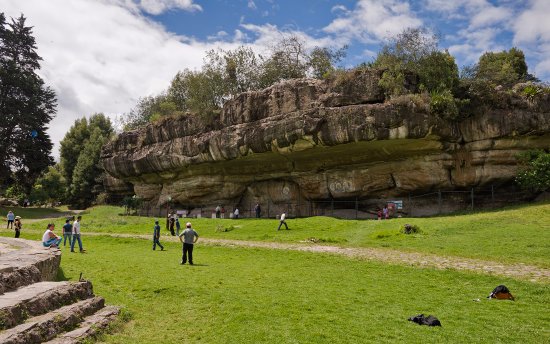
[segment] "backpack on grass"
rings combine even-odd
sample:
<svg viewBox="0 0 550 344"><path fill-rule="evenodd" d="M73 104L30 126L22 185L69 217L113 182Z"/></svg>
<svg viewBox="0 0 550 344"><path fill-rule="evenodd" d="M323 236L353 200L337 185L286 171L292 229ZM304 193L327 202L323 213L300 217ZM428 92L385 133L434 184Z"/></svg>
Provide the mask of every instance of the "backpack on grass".
<svg viewBox="0 0 550 344"><path fill-rule="evenodd" d="M508 288L504 285L500 285L495 288L487 298L504 299L513 300L511 301L515 300L514 296L511 293Z"/></svg>

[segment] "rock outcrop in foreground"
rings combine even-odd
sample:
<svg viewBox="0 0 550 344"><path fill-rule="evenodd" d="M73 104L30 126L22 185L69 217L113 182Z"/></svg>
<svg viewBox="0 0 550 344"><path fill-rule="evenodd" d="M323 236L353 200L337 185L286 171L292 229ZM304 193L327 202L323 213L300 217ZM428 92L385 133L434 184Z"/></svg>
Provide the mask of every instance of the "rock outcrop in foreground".
<svg viewBox="0 0 550 344"><path fill-rule="evenodd" d="M99 335L118 317L119 308L114 306L106 306L103 298L94 295L91 281L66 282L68 281L55 282L62 254L59 249L43 247L41 242L31 241L22 239L0 238L0 343L9 344L51 343L66 344L86 343Z"/></svg>
<svg viewBox="0 0 550 344"><path fill-rule="evenodd" d="M480 109L470 117L459 122L445 121L430 113L425 101L419 96L406 96L386 102L382 90L378 87L379 71L357 72L333 81L301 79L280 83L261 91L244 93L226 103L219 118L207 123L195 120L191 117L170 118L138 130L123 133L102 149L102 164L112 177L110 182L111 190L119 192L130 182L136 195L157 205L163 204L170 198L175 202L190 208L220 204L283 203L310 200L339 200L389 198L416 192L463 189L475 186L510 183L517 172L517 154L530 149L550 147L550 100L547 94L534 103L512 93L501 92L507 104L500 109Z"/></svg>

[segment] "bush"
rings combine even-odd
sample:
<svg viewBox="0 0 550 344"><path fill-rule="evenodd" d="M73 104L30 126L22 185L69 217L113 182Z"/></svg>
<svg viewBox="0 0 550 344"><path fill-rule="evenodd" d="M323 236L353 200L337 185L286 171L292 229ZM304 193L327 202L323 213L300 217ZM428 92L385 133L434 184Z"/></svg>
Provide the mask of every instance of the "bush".
<svg viewBox="0 0 550 344"><path fill-rule="evenodd" d="M431 113L436 115L443 119L450 120L455 120L459 118L459 113L457 105L454 97L451 91L447 89L442 91L432 91L430 94L430 109Z"/></svg>
<svg viewBox="0 0 550 344"><path fill-rule="evenodd" d="M421 231L419 227L415 225L405 224L401 230L401 233L406 234L416 234L421 233Z"/></svg>

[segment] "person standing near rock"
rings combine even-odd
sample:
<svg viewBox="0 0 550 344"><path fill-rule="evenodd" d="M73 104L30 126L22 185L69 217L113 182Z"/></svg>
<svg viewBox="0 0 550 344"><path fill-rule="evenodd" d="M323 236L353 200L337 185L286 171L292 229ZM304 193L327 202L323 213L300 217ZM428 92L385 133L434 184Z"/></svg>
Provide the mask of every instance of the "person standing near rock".
<svg viewBox="0 0 550 344"><path fill-rule="evenodd" d="M42 242L44 247L54 248L58 247L62 240L62 239L53 232L55 227L54 223L49 223L45 232L43 235Z"/></svg>
<svg viewBox="0 0 550 344"><path fill-rule="evenodd" d="M223 205L221 208L221 218L224 219L225 217L225 209Z"/></svg>
<svg viewBox="0 0 550 344"><path fill-rule="evenodd" d="M158 219L157 221L155 221L154 231L153 240L153 250L157 250L156 249L157 244L161 249L161 251L164 251L164 247L161 244L159 240L160 236L160 227Z"/></svg>
<svg viewBox="0 0 550 344"><path fill-rule="evenodd" d="M78 241L80 253L84 253L85 251L82 244L81 237L81 232L80 228L81 216L78 216L76 222L75 220L72 226L72 237L71 248L71 252L75 252L74 249L75 242Z"/></svg>
<svg viewBox="0 0 550 344"><path fill-rule="evenodd" d="M234 212L234 218L237 219L239 218L239 210L237 207Z"/></svg>
<svg viewBox="0 0 550 344"><path fill-rule="evenodd" d="M277 230L278 232L283 224L284 224L286 228L287 231L289 229L286 222L286 214L283 212L280 217L280 222Z"/></svg>
<svg viewBox="0 0 550 344"><path fill-rule="evenodd" d="M193 229L191 224L189 221L186 225L186 229L179 235L179 239L183 244L183 253L181 263L183 266L188 260L190 265L193 265L193 251L194 245L197 241L199 237L198 233ZM183 236L183 241L182 239Z"/></svg>
<svg viewBox="0 0 550 344"><path fill-rule="evenodd" d="M174 227L175 223L174 215L171 214L169 218L169 229L171 233L172 236L176 236L175 235Z"/></svg>
<svg viewBox="0 0 550 344"><path fill-rule="evenodd" d="M176 231L176 235L179 236L180 234L181 226L178 218L175 219Z"/></svg>
<svg viewBox="0 0 550 344"><path fill-rule="evenodd" d="M11 229L13 229L13 225L14 223L15 217L14 213L10 210L7 215L7 229L10 228L10 223L11 225Z"/></svg>
<svg viewBox="0 0 550 344"><path fill-rule="evenodd" d="M216 218L220 218L221 212L221 208L219 204L215 209Z"/></svg>
<svg viewBox="0 0 550 344"><path fill-rule="evenodd" d="M63 226L63 230L64 246L66 246L67 238L69 241L69 247L71 247L72 243L72 229L73 227L71 223L69 218L67 218L64 225Z"/></svg>
<svg viewBox="0 0 550 344"><path fill-rule="evenodd" d="M19 238L20 237L20 233L22 228L21 218L20 216L16 216L15 219L15 238Z"/></svg>
<svg viewBox="0 0 550 344"><path fill-rule="evenodd" d="M255 210L256 218L260 218L261 216L261 207L259 203L257 203L255 207Z"/></svg>

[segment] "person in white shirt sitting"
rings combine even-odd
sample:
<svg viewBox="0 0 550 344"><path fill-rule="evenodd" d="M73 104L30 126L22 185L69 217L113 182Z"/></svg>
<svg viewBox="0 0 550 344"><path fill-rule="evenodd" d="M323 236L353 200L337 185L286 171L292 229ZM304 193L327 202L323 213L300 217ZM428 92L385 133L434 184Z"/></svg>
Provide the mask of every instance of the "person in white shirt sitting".
<svg viewBox="0 0 550 344"><path fill-rule="evenodd" d="M47 229L43 235L42 242L44 247L55 248L57 248L62 240L62 238L58 236L53 232L55 227L56 226L52 223L48 224Z"/></svg>

